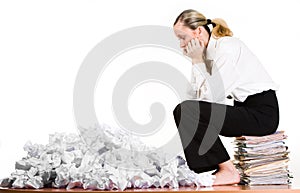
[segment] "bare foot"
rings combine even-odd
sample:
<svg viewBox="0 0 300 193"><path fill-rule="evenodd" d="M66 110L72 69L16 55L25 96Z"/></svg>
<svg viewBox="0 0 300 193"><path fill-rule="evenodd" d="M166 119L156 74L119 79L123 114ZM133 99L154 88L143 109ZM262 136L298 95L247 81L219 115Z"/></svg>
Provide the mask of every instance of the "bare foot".
<svg viewBox="0 0 300 193"><path fill-rule="evenodd" d="M236 184L240 182L240 176L238 171L230 160L227 161L220 164L219 165L219 169L217 173L213 175L217 176L216 177L214 182L213 185L225 185Z"/></svg>

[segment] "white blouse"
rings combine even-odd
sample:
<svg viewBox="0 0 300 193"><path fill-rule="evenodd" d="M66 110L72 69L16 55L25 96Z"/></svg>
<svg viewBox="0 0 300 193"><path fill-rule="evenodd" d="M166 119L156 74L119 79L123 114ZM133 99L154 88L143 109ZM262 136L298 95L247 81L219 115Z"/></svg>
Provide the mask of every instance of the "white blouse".
<svg viewBox="0 0 300 193"><path fill-rule="evenodd" d="M241 102L245 101L248 96L265 91L270 89L274 90L278 90L278 85L274 83L258 59L240 39L233 37L224 37L217 39L217 40L211 37L208 44L205 55L205 63L194 64L192 67L192 71L191 82L192 90L189 91L189 95L192 99L232 105L233 100Z"/></svg>

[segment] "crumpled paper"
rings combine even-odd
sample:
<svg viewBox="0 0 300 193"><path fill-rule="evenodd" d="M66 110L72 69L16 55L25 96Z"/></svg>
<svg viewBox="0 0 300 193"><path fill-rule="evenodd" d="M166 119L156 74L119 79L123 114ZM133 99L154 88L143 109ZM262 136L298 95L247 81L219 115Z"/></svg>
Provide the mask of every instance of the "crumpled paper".
<svg viewBox="0 0 300 193"><path fill-rule="evenodd" d="M49 135L49 142L47 145L35 144L28 142L23 146L28 155L15 163L15 170L10 177L0 180L0 187L19 188L31 188L38 189L46 187L49 188L67 188L65 189L79 188L95 190L111 190L115 189L124 190L128 188L141 188L162 187L177 188L181 186L212 186L215 177L209 173L204 173L198 174L189 169L184 159L179 156L172 160L166 160L165 152L159 152L154 148L148 147L142 143L139 139L129 135L122 130L117 128L112 128L107 125L101 125L94 128L82 130L81 136L74 134L56 133Z"/></svg>

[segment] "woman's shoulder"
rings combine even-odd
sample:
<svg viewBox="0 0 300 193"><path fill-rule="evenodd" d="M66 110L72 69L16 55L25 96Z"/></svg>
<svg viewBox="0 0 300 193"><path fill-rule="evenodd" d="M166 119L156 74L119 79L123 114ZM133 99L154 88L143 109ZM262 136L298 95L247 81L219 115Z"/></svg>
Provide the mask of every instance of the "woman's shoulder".
<svg viewBox="0 0 300 193"><path fill-rule="evenodd" d="M235 37L225 36L226 37L221 37L217 39L216 38L216 42L219 48L220 47L224 47L231 46L229 47L235 46L239 46L243 44L243 43L239 38Z"/></svg>
<svg viewBox="0 0 300 193"><path fill-rule="evenodd" d="M216 52L221 53L235 53L239 51L243 44L243 43L239 38L226 36L227 37L222 37L215 40L216 41L215 44Z"/></svg>

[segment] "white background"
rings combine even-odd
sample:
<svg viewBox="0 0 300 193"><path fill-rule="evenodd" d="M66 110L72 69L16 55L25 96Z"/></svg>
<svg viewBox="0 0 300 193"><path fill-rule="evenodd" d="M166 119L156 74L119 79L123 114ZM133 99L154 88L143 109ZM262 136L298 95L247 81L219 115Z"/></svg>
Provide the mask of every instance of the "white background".
<svg viewBox="0 0 300 193"><path fill-rule="evenodd" d="M34 142L46 144L48 139L48 134L56 132L77 132L76 126L73 115L73 87L77 72L84 58L93 47L102 40L114 33L127 28L143 25L160 25L172 27L174 20L181 11L191 8L200 11L209 18L221 17L227 21L235 36L244 41L263 63L275 82L280 85L280 89L277 93L279 101L281 118L279 128L289 134L288 143L291 153L290 167L295 177L294 184L300 184L300 169L298 165L300 158L298 151L299 131L299 105L298 100L300 96L299 85L299 40L300 28L298 24L299 15L299 4L297 0L273 1L249 0L245 1L235 0L182 0L120 1L113 0L107 1L54 1L14 1L0 1L0 178L8 176L14 169L14 163L25 155L22 148L26 141L30 140ZM121 72L131 65L154 59L167 62L181 70L187 76L191 65L182 57L161 49L141 48L125 53L111 63L110 67L103 76L104 88L100 83L95 91L95 107L99 121L114 125L115 123L111 114L110 93L116 79ZM156 83L143 85L133 93L129 101L129 110L134 120L141 123L146 123L150 120L149 111L149 106L152 102L159 101L166 105L166 109L169 114L166 120L166 126L158 133L145 139L145 143L160 145L169 139L165 132L177 133L170 111L178 101L175 95L169 88ZM223 139L228 151L232 154L231 139ZM173 148L180 148L178 144Z"/></svg>

